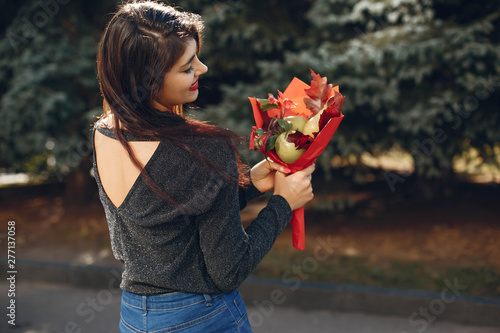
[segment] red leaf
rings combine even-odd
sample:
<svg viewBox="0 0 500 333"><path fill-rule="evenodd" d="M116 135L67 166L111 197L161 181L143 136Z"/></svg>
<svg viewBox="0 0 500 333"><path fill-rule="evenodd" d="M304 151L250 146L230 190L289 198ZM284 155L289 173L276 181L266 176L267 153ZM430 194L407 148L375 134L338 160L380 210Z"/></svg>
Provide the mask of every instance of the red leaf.
<svg viewBox="0 0 500 333"><path fill-rule="evenodd" d="M343 104L344 98L340 93L335 91L333 96L328 99L326 108L323 112L320 117L318 124L320 130L326 125L331 118L336 117L340 117L342 113L341 114L341 109Z"/></svg>
<svg viewBox="0 0 500 333"><path fill-rule="evenodd" d="M318 124L320 130L325 127L328 122L332 117L331 114L326 112L326 109L321 115ZM316 135L316 133L312 133L315 135ZM335 109L334 106L333 108Z"/></svg>
<svg viewBox="0 0 500 333"><path fill-rule="evenodd" d="M272 134L271 132L264 132L260 129L255 126L252 127L252 132L250 138L250 149L261 151L265 156L266 152L267 142L269 138ZM264 133L263 135L259 135L260 133Z"/></svg>
<svg viewBox="0 0 500 333"><path fill-rule="evenodd" d="M278 90L279 95L281 114L283 118L284 116L284 115L289 113L293 109L297 107L297 103L294 102L289 99L284 97L282 93L279 91Z"/></svg>
<svg viewBox="0 0 500 333"><path fill-rule="evenodd" d="M330 100L332 100L335 107L340 114L341 112L344 100L344 96L340 93L336 91L334 91L334 96L329 98L328 104L330 104Z"/></svg>
<svg viewBox="0 0 500 333"><path fill-rule="evenodd" d="M305 104L308 109L312 111L313 115L316 114L322 110L329 97L329 94L333 86L332 84L327 84L327 78L325 77L322 78L319 74L313 73L315 72L310 68L312 79L309 89L305 89L305 93L309 96L303 99Z"/></svg>
<svg viewBox="0 0 500 333"><path fill-rule="evenodd" d="M303 134L299 131L295 131L294 133L288 134L287 141L295 144L296 149L307 149L312 142L311 138L309 135L305 135Z"/></svg>
<svg viewBox="0 0 500 333"><path fill-rule="evenodd" d="M255 141L256 137L255 132L257 130L257 126L252 126L252 131L250 136L249 149L255 149Z"/></svg>
<svg viewBox="0 0 500 333"><path fill-rule="evenodd" d="M278 99L276 99L271 93L268 98L270 104L278 104L279 107L279 103Z"/></svg>

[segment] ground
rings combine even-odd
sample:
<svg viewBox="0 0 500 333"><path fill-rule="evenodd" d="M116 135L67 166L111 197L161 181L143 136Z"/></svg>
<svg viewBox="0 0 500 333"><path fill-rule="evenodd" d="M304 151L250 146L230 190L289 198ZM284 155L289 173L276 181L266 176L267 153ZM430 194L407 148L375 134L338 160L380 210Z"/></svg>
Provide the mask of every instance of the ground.
<svg viewBox="0 0 500 333"><path fill-rule="evenodd" d="M438 291L443 289L446 280L457 280L465 286L464 293L478 296L500 297L500 224L497 189L485 191L476 189L445 199L417 202L401 200L389 205L387 200L377 199L377 193L372 190L333 194L317 194L313 202L306 207L306 248L303 252L293 249L291 241L291 228L287 227L278 239L274 247L255 271L256 275L289 281L296 279L314 281L366 284L380 286ZM78 264L116 265L109 247L109 237L103 209L99 201L95 200L85 204L69 204L59 195L38 195L34 197L5 200L0 203L0 221L16 220L16 254L19 259L72 262ZM243 225L247 225L265 204L265 200L254 202L242 212Z"/></svg>

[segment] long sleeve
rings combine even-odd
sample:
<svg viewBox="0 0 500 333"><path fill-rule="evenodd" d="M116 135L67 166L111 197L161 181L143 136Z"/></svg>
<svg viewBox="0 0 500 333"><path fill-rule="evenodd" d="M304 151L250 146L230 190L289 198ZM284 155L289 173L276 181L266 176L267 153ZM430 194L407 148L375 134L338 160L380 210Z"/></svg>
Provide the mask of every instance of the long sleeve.
<svg viewBox="0 0 500 333"><path fill-rule="evenodd" d="M237 288L254 269L270 249L278 235L290 220L292 215L291 209L284 198L276 195L271 197L268 204L245 231L241 225L240 210L251 199L261 194L252 184L241 190L237 183L238 171L233 150L223 139L199 137L187 141L191 148L212 161L218 168L211 168L191 153L167 141L162 141L144 169L174 202L167 202L153 191L139 176L121 206L117 208L112 204L102 186L95 161L93 165L100 196L108 222L113 253L124 265L121 288L130 292L147 295L176 291L207 293L229 292ZM97 128L101 133L114 139L112 130ZM128 138L137 142L133 137Z"/></svg>
<svg viewBox="0 0 500 333"><path fill-rule="evenodd" d="M262 195L264 194L258 190L251 182L246 188L239 188L239 206L240 210L244 209L249 201Z"/></svg>
<svg viewBox="0 0 500 333"><path fill-rule="evenodd" d="M278 236L292 217L292 212L290 206L283 197L273 194L265 208L261 210L257 218L244 230L241 223L238 198L236 194L238 190L235 186L226 186L220 190L212 207L205 213L197 217L199 224L199 231L200 245L203 255L207 271L216 286L223 292L229 292L237 288L251 273L269 251Z"/></svg>

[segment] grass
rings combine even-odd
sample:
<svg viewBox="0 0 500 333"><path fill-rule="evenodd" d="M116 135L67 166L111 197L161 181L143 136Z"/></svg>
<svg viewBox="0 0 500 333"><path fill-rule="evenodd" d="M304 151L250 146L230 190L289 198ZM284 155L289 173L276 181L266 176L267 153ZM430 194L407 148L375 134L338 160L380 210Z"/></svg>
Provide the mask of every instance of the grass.
<svg viewBox="0 0 500 333"><path fill-rule="evenodd" d="M500 270L490 267L469 265L463 266L441 264L434 264L426 262L408 262L396 260L379 261L375 262L367 257L354 257L343 255L331 255L323 261L318 260L313 251L296 251L292 252L284 246L279 246L273 248L256 269L253 275L259 277L280 279L286 282L295 279L311 282L327 282L355 284L437 292L441 292L446 287L445 280L452 282L456 280L466 288L461 293L469 295L500 298Z"/></svg>
<svg viewBox="0 0 500 333"><path fill-rule="evenodd" d="M371 203L362 210L347 212L325 210L315 211L316 207L306 212L306 248L302 251L295 250L291 244L291 228L287 228L278 239L270 252L255 270L254 276L279 279L286 283L294 277L296 281L341 283L437 292L443 291L447 281L466 287L461 292L465 295L500 298L500 262L498 258L500 230L498 222L498 190L488 190L483 186L479 190L475 187L460 187L461 195L424 202L406 202L387 207L379 211ZM330 239L338 243L338 247L326 258L320 258L317 254L320 239ZM342 199L344 192L324 199L328 204Z"/></svg>
<svg viewBox="0 0 500 333"><path fill-rule="evenodd" d="M336 211L322 211L306 210L306 249L302 251L295 250L291 244L291 228L286 228L268 254L254 272L255 276L278 279L311 282L332 282L440 292L446 287L445 281L455 281L467 287L462 294L500 298L500 261L498 257L499 249L500 227L498 223L497 191L472 191L461 199L456 198L444 202L420 203L363 215L359 212L343 213ZM54 252L44 252L47 247L55 248L69 256L79 255L90 249L109 249L109 236L102 206L98 201L84 205L68 204L61 197L46 196L0 203L0 220L15 220L18 227L16 238L21 248L19 253L37 253L42 259ZM319 239L331 239L340 245L331 253L321 252L322 257L318 256ZM255 205L246 220L251 220L263 206ZM338 201L348 194L354 199L358 193L331 195ZM375 209L372 205L367 205L366 212Z"/></svg>

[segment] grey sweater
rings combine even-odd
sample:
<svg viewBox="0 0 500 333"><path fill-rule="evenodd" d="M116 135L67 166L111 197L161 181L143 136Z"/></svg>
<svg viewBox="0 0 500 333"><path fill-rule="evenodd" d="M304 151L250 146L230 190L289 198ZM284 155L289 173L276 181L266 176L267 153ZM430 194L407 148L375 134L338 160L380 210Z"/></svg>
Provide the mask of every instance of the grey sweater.
<svg viewBox="0 0 500 333"><path fill-rule="evenodd" d="M240 212L248 201L262 194L252 184L244 189L239 187L236 181L231 183L223 179L188 152L164 140L160 144L145 167L146 171L169 196L186 208L180 208L161 199L139 176L121 205L116 208L107 196L102 186L97 169L94 146L93 170L108 223L113 255L125 265L120 288L137 294L148 295L177 291L204 293L226 293L235 290L256 267L271 248L277 237L292 217L292 211L284 198L278 195L272 195L266 206L245 230L241 225ZM229 145L223 139L193 138L187 143L237 179L238 171L234 153ZM116 139L112 130L96 124L95 129L106 136ZM135 138L124 132L127 141L140 141L142 138Z"/></svg>

